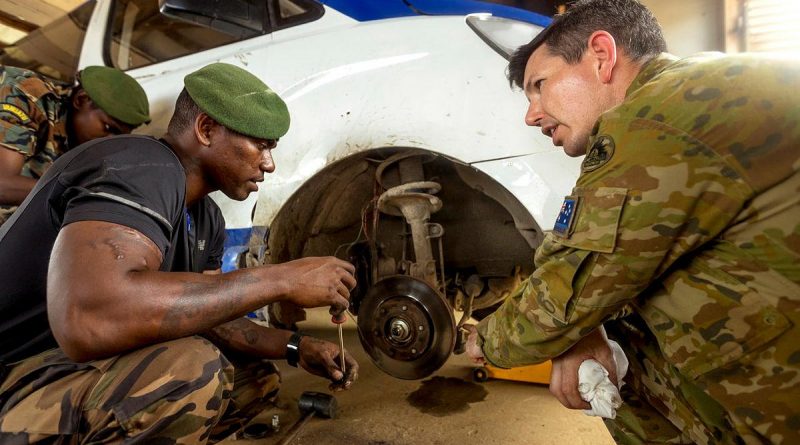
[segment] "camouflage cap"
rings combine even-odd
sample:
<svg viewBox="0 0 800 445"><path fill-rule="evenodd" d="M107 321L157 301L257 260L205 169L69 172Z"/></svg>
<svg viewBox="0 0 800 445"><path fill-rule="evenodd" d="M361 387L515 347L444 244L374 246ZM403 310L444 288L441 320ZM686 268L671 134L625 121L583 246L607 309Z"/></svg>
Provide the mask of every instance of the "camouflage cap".
<svg viewBox="0 0 800 445"><path fill-rule="evenodd" d="M148 100L145 92L136 80L127 74L117 69L103 66L89 66L80 71L78 78L81 86L96 105L110 116L117 120L130 125L135 126L150 122Z"/></svg>
<svg viewBox="0 0 800 445"><path fill-rule="evenodd" d="M244 69L225 63L212 63L188 75L183 80L188 93L198 106L211 117L224 126L239 133L252 137L263 139L279 139L289 130L290 118L287 106L281 98L258 78Z"/></svg>

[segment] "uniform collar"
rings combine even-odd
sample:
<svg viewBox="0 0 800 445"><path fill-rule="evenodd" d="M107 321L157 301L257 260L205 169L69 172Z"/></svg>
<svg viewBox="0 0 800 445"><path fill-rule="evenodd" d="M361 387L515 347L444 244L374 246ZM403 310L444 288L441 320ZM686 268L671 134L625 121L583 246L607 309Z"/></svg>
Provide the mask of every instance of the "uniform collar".
<svg viewBox="0 0 800 445"><path fill-rule="evenodd" d="M661 53L661 54L652 59L644 64L639 73L626 91L626 97L629 97L630 95L663 71L670 65L679 60L679 58L669 53Z"/></svg>

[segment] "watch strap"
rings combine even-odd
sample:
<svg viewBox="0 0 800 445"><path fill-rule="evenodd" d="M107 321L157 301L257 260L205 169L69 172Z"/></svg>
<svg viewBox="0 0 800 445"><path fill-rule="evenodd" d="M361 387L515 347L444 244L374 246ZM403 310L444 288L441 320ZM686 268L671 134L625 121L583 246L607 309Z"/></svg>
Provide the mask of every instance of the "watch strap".
<svg viewBox="0 0 800 445"><path fill-rule="evenodd" d="M298 362L300 357L299 352L299 347L301 339L304 336L298 332L294 332L290 338L286 346L286 359L288 364L293 367L297 367Z"/></svg>

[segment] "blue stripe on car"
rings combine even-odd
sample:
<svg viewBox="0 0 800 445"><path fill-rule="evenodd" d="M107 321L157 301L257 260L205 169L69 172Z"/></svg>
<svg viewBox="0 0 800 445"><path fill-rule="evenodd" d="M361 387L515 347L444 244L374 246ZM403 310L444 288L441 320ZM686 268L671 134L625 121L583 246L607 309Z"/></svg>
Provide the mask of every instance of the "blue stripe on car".
<svg viewBox="0 0 800 445"><path fill-rule="evenodd" d="M508 6L488 3L476 0L392 0L317 0L358 21L366 21L420 15L463 15L479 12L488 12L495 16L523 21L544 27L550 24L551 18L534 12Z"/></svg>

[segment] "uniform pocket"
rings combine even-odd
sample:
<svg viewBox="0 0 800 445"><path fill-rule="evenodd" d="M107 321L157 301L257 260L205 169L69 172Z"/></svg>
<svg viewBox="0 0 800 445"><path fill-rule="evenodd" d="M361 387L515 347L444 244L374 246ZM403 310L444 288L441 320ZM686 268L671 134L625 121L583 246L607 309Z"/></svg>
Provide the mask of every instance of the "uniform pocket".
<svg viewBox="0 0 800 445"><path fill-rule="evenodd" d="M724 265L709 266L706 258L700 257L691 262L686 269L674 272L663 280L663 288L641 305L639 311L656 337L667 360L689 378L695 379L708 372L741 360L745 356L757 350L790 329L792 324L754 285L744 282L728 271Z"/></svg>

